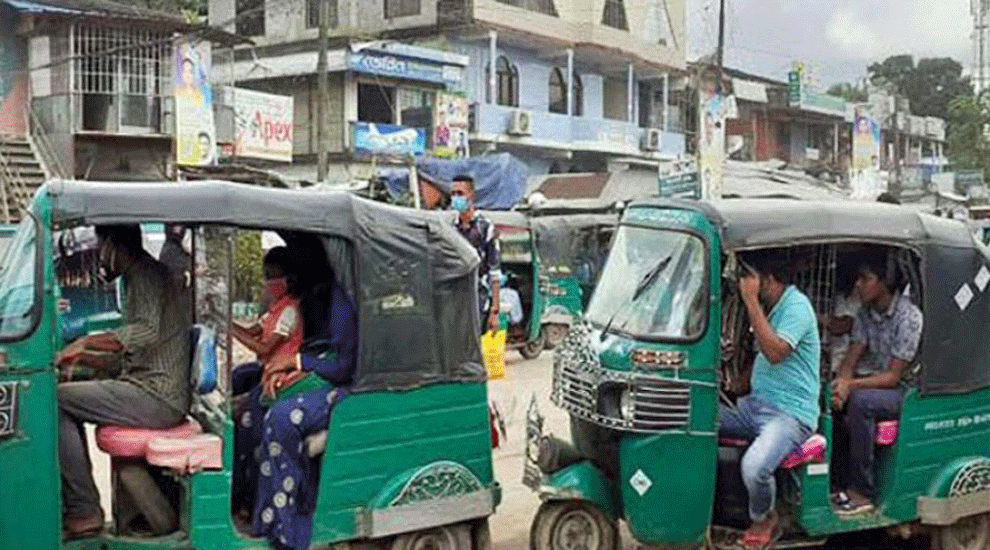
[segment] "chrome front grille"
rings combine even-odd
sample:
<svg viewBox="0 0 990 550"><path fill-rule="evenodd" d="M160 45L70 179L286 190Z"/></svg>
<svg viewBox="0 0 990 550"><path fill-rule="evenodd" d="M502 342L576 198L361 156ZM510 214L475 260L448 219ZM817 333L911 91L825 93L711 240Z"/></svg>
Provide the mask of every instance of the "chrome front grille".
<svg viewBox="0 0 990 550"><path fill-rule="evenodd" d="M594 363L562 360L555 362L551 399L558 406L570 413L605 427L627 431L649 433L686 427L690 418L691 387L688 382L655 375L607 370ZM623 415L620 408L619 398L623 392L628 392L629 400L627 414Z"/></svg>

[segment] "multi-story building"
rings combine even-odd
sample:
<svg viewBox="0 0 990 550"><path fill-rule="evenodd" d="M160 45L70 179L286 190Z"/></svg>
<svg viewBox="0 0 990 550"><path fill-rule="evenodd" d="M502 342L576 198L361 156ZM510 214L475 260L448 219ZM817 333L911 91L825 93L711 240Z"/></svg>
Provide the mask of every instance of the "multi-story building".
<svg viewBox="0 0 990 550"><path fill-rule="evenodd" d="M601 172L620 166L651 166L684 153L682 108L671 88L685 68L685 0L330 0L331 40L328 67L331 82L329 147L337 170L331 170L331 180L364 175L354 154L354 128L364 122L422 127L431 135L435 94L439 92L462 93L470 103L470 151L474 154L508 151L527 163L533 176L553 172ZM318 0L209 0L210 24L235 21L225 29L252 38L256 46L237 51L233 65L215 61L213 74L218 82L234 80L238 86L293 96L295 113L294 165L285 169L308 179L315 178L316 129L315 124Z"/></svg>
<svg viewBox="0 0 990 550"><path fill-rule="evenodd" d="M0 0L0 195L7 209L0 207L0 222L17 212L16 202L23 202L45 177L115 180L160 180L169 177L173 160L172 95L174 84L174 44L178 35L230 46L238 39L231 34L188 22L178 14L165 13L102 0Z"/></svg>

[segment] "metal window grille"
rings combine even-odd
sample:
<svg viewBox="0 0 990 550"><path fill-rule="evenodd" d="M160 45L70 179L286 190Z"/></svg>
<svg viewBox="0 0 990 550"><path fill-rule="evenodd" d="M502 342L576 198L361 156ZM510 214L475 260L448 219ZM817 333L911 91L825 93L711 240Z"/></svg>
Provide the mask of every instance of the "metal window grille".
<svg viewBox="0 0 990 550"><path fill-rule="evenodd" d="M172 87L170 54L173 49L169 34L149 30L117 27L98 27L76 26L73 30L74 73L74 92L89 94L130 94L150 96L170 95Z"/></svg>
<svg viewBox="0 0 990 550"><path fill-rule="evenodd" d="M553 0L498 0L499 2L510 5L526 9L532 11L556 17L559 16L554 4Z"/></svg>
<svg viewBox="0 0 990 550"><path fill-rule="evenodd" d="M628 26L625 7L622 0L606 0L603 13L602 24L608 26L618 29L624 30L628 30Z"/></svg>
<svg viewBox="0 0 990 550"><path fill-rule="evenodd" d="M263 36L266 34L265 17L265 0L235 0L236 12L237 20L235 26L236 33L243 36Z"/></svg>
<svg viewBox="0 0 990 550"><path fill-rule="evenodd" d="M420 0L384 0L384 4L385 18L392 18L417 15L421 14L421 9Z"/></svg>
<svg viewBox="0 0 990 550"><path fill-rule="evenodd" d="M319 25L319 12L320 0L307 0L306 5L306 24L307 28L317 28ZM323 0L329 2L328 17L330 27L336 27L338 24L338 8L336 0Z"/></svg>

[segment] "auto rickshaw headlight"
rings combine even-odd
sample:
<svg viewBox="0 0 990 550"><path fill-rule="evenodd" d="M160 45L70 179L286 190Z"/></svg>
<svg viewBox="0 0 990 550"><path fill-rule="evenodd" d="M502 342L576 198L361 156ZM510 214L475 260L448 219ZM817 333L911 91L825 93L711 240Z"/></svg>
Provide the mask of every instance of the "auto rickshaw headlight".
<svg viewBox="0 0 990 550"><path fill-rule="evenodd" d="M627 421L631 421L634 419L635 411L635 401L630 388L626 388L620 395L619 404L620 413L623 419Z"/></svg>

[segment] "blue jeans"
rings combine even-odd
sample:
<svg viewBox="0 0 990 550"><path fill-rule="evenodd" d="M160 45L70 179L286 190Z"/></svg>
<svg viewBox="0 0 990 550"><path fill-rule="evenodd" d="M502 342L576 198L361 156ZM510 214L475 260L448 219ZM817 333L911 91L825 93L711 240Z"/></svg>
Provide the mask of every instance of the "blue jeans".
<svg viewBox="0 0 990 550"><path fill-rule="evenodd" d="M719 435L752 441L743 456L741 466L743 481L749 494L749 514L752 521L763 521L774 508L776 492L775 471L786 457L801 446L813 431L793 417L779 410L772 404L752 396L744 396L738 400L736 410L719 404Z"/></svg>

